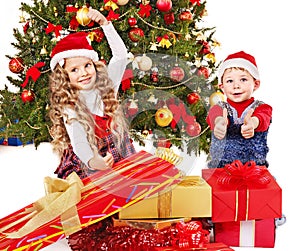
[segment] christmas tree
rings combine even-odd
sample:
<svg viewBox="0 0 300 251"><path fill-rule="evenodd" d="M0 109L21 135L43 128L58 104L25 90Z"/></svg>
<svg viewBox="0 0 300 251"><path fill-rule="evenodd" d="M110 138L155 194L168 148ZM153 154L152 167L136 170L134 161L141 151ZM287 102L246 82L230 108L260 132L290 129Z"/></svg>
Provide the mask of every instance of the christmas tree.
<svg viewBox="0 0 300 251"><path fill-rule="evenodd" d="M168 0L124 0L84 1L63 0L59 1L39 0L33 0L32 4L22 3L20 9L21 13L20 22L24 22L23 30L14 29L13 34L18 42L12 44L19 52L15 55L7 55L10 59L9 68L17 77L7 77L12 85L19 87L19 93L10 93L6 87L0 94L0 114L1 118L0 127L0 137L18 136L24 143L32 139L37 147L42 142L52 141L49 132L51 123L48 117L49 103L48 99L49 91L48 82L50 54L57 41L71 32L82 31L88 32L94 48L104 62L108 62L111 56L109 47L100 27L86 18L86 8L90 6L101 11L112 22L126 44L129 54L129 62L119 92L119 98L124 107L125 114L130 124L131 137L142 145L150 139L155 147L160 146L168 147L172 145L197 155L202 151L208 153L210 142L210 131L205 121L208 108L219 94L216 90L216 82L215 73L217 65L213 50L219 44L214 38L215 27L206 27L205 18L206 13L206 1L196 0L180 0L176 1Z"/></svg>

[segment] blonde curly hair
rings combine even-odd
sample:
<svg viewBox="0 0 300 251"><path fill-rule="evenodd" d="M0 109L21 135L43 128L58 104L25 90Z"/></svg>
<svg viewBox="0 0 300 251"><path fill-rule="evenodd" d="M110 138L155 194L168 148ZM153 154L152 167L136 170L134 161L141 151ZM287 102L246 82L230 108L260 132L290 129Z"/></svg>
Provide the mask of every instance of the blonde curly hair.
<svg viewBox="0 0 300 251"><path fill-rule="evenodd" d="M64 150L68 148L70 140L64 124L64 117L67 118L67 124L74 120L78 120L84 128L87 133L87 139L93 151L97 151L97 137L95 134L95 126L97 126L92 115L86 105L84 100L81 100L79 94L79 90L71 86L68 75L68 73L58 64L50 75L50 108L49 115L52 122L50 133L53 139L51 143L55 152L62 156ZM101 107L100 103L102 99L104 106L104 114L110 116L111 120L110 128L115 140L115 144L120 152L122 140L124 133L128 131L128 126L124 115L118 100L114 97L116 97L112 82L108 75L107 68L101 61L97 62L94 62L97 74L96 80L93 89L98 92L100 97L98 106ZM65 112L66 107L74 110L78 118L71 118L70 120Z"/></svg>

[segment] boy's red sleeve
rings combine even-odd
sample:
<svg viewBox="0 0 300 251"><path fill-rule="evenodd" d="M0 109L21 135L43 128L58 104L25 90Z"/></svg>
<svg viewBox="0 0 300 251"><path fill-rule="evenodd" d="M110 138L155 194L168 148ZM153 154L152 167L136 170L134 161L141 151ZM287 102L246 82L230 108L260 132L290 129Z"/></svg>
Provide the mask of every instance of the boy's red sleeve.
<svg viewBox="0 0 300 251"><path fill-rule="evenodd" d="M256 116L259 120L259 124L255 131L261 132L266 131L269 127L271 122L272 116L272 108L270 105L266 104L262 104L256 108L252 116Z"/></svg>
<svg viewBox="0 0 300 251"><path fill-rule="evenodd" d="M212 131L213 129L214 131L214 122L216 118L216 117L221 116L223 116L223 111L222 107L218 105L215 105L211 107L208 113L208 115L206 119L206 121L210 127Z"/></svg>

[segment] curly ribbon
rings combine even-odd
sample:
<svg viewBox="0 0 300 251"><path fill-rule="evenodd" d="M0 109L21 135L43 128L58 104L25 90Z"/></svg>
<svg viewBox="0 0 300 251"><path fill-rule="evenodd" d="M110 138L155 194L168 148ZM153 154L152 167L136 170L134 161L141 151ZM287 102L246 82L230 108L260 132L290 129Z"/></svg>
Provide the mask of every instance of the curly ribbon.
<svg viewBox="0 0 300 251"><path fill-rule="evenodd" d="M38 69L42 67L46 65L45 64L44 62L39 62L37 63L27 70L26 75L25 81L21 84L21 87L25 88L29 81L30 76L32 78L35 83L39 77L40 77L41 73Z"/></svg>
<svg viewBox="0 0 300 251"><path fill-rule="evenodd" d="M62 29L62 25L56 25L56 26L49 22L48 23L48 24L46 28L45 27L46 34L48 34L52 32L54 32L56 37L59 37L60 36L60 32Z"/></svg>
<svg viewBox="0 0 300 251"><path fill-rule="evenodd" d="M178 230L178 236L179 237L174 240L172 240L173 244L173 246L181 248L197 248L205 246L203 245L209 243L209 231L202 228L202 226L201 222L197 221L191 221L187 223L182 222L178 222L176 225L176 229Z"/></svg>
<svg viewBox="0 0 300 251"><path fill-rule="evenodd" d="M230 164L224 165L224 172L218 178L218 183L222 185L231 186L229 187L235 188L243 186L248 186L254 184L264 186L270 183L271 179L269 175L265 166L259 166L253 161L249 161L244 164L239 160L235 160Z"/></svg>
<svg viewBox="0 0 300 251"><path fill-rule="evenodd" d="M75 172L74 172L68 176L66 180L55 178L46 177L44 181L45 187L46 196L33 203L33 208L31 208L33 217L22 227L18 231L10 233L5 233L8 238L20 238L30 233L35 229L50 221L59 216L61 216L61 220L62 226L66 234L69 235L81 229L80 225L80 221L77 212L76 205L81 199L81 189L83 188L83 184L81 180ZM5 229L1 229L2 232L13 226L9 225ZM13 222L14 225L20 222Z"/></svg>
<svg viewBox="0 0 300 251"><path fill-rule="evenodd" d="M224 171L218 178L217 182L221 185L229 186L227 187L231 188L236 189L235 194L236 199L235 208L235 221L240 220L248 220L249 202L249 195L250 197L249 187L255 185L262 186L266 186L272 180L268 174L266 166L258 166L254 161L250 161L243 164L240 160L236 160L229 164L225 165L223 169Z"/></svg>
<svg viewBox="0 0 300 251"><path fill-rule="evenodd" d="M187 114L186 109L184 103L180 103L178 106L174 104L170 104L168 107L171 111L173 114L173 119L170 124L171 128L174 129L176 125L179 121L181 119L187 124L193 124L195 120L195 116L194 116Z"/></svg>

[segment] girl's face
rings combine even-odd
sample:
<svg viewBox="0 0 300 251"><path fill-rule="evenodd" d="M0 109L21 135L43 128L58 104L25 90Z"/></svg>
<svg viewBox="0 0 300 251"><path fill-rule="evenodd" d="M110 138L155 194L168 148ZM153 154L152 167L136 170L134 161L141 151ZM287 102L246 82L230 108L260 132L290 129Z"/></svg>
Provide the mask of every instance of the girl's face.
<svg viewBox="0 0 300 251"><path fill-rule="evenodd" d="M260 86L260 82L259 80L255 80L252 76L248 71L236 68L229 68L231 69L226 69L223 75L222 82L220 85L220 87L223 91L226 96L226 97L235 102L241 102L247 100L251 98L254 91Z"/></svg>
<svg viewBox="0 0 300 251"><path fill-rule="evenodd" d="M72 86L80 90L88 90L92 89L95 83L96 77L96 70L95 68L92 60L86 57L72 57L74 58L69 58L65 59L65 63L64 68L67 72L69 77L71 86Z"/></svg>

